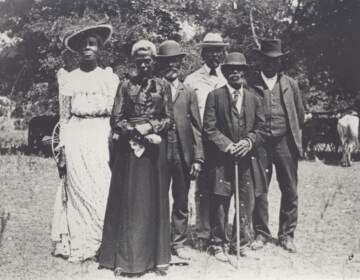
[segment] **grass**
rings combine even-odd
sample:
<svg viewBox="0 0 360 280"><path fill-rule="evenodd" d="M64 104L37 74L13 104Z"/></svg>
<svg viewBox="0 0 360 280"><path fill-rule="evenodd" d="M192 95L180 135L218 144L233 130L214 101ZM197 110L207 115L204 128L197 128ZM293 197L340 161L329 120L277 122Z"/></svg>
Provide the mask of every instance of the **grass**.
<svg viewBox="0 0 360 280"><path fill-rule="evenodd" d="M356 163L350 168L326 165L321 162L309 162L301 161L299 167L299 222L295 237L298 253L290 254L273 244L268 244L263 250L256 252L256 259L242 258L239 271L227 263L219 263L212 256L192 250L193 260L189 266L171 266L167 277L162 279L351 279L360 279L360 246L359 242L360 224L360 163ZM97 269L97 263L87 262L83 264L72 264L50 255L50 230L53 206L56 189L60 183L55 164L52 159L19 155L0 156L0 214L4 211L11 214L3 230L0 252L0 279L114 279L111 271ZM280 196L276 182L272 182L270 188L270 226L275 237L277 230ZM148 273L142 279L157 279L154 274Z"/></svg>

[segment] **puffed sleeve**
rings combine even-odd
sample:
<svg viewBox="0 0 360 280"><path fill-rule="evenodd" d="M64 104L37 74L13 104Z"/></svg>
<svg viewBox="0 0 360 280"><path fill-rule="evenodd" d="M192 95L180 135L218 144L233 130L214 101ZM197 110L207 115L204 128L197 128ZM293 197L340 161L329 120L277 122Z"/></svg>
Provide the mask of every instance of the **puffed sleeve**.
<svg viewBox="0 0 360 280"><path fill-rule="evenodd" d="M69 80L69 72L62 68L57 72L57 79L59 95L58 97L59 101L59 112L60 130L59 141L60 141L59 145L62 146L64 145L64 136L66 124L70 118L71 114L70 115L71 109L71 96L68 83L69 83L68 78Z"/></svg>
<svg viewBox="0 0 360 280"><path fill-rule="evenodd" d="M162 89L163 103L163 110L161 113L159 118L150 119L149 122L151 124L152 128L152 132L156 134L169 129L173 126L174 122L173 113L172 101L171 96L171 89L170 85L166 82L162 81L161 85Z"/></svg>
<svg viewBox="0 0 360 280"><path fill-rule="evenodd" d="M119 77L115 74L114 74L112 69L111 67L107 67L105 70L106 76L106 90L107 108L108 112L111 112L112 107L113 108L115 96L116 96L117 89L119 85Z"/></svg>

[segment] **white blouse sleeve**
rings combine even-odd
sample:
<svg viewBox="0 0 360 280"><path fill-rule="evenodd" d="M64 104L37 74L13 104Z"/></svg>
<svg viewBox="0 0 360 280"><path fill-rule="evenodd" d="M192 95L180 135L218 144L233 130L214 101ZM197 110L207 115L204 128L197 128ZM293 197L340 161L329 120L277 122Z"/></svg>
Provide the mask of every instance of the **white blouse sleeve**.
<svg viewBox="0 0 360 280"><path fill-rule="evenodd" d="M118 86L120 81L118 76L115 74L113 72L112 68L108 67L105 69L107 76L106 88L107 94L106 92L107 102L107 109L109 113L111 113L115 97Z"/></svg>
<svg viewBox="0 0 360 280"><path fill-rule="evenodd" d="M67 122L70 118L71 106L71 96L67 91L68 78L69 72L62 68L57 72L57 78L59 93L59 110L60 132L59 138L60 142L60 146L64 146L63 140L65 128Z"/></svg>

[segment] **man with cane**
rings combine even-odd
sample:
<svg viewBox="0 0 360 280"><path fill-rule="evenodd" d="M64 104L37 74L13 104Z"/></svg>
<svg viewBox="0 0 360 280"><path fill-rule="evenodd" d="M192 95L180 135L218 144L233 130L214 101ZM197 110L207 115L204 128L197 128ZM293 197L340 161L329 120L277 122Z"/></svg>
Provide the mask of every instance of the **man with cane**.
<svg viewBox="0 0 360 280"><path fill-rule="evenodd" d="M265 119L261 102L255 94L247 87L245 76L248 69L248 65L243 54L238 52L234 52L227 55L221 69L227 81L226 85L211 92L207 99L204 116L204 140L206 161L205 166L209 175L209 190L211 194L211 242L214 256L220 261L228 261L227 250L229 239L227 234L228 214L231 197L235 190L238 195L235 199L238 206L234 224L232 237L230 243L230 253L236 253L246 257L248 252L247 248L251 241L251 228L250 224L254 205L254 193L266 187L265 175L259 165L256 154L256 149L263 141ZM236 226L236 217L240 225Z"/></svg>

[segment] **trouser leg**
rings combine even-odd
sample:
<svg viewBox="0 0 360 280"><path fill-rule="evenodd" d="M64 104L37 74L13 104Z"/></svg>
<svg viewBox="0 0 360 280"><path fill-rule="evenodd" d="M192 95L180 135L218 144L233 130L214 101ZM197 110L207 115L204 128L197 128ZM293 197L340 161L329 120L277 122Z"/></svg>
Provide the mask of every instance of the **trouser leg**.
<svg viewBox="0 0 360 280"><path fill-rule="evenodd" d="M240 229L240 245L242 246L251 242L252 238L252 232L251 225L252 217L254 209L254 192L253 185L251 181L251 176L249 170L248 170L241 174L241 178L239 184L239 197L237 198L235 195L235 199L238 199L239 205ZM236 208L235 210L234 221L232 231L232 238L231 242L233 247L236 248L236 239L237 235L236 234L237 230L236 223ZM237 203L234 203L235 208Z"/></svg>
<svg viewBox="0 0 360 280"><path fill-rule="evenodd" d="M298 204L297 185L298 179L297 175L298 163L298 157L294 145L288 137L283 137L276 146L274 156L274 162L278 181L281 193L281 200L279 226L279 230L278 234L279 240L288 236L292 238L294 237L294 232L297 224L298 212Z"/></svg>
<svg viewBox="0 0 360 280"><path fill-rule="evenodd" d="M258 235L262 235L265 237L270 237L271 235L269 227L268 201L268 193L264 193L259 195L255 197L255 205L253 215L253 225L255 234L255 238ZM259 153L261 153L261 158L263 166L265 169L268 184L270 184L271 179L272 175L272 149L273 145L269 144L265 144L264 146L259 149Z"/></svg>
<svg viewBox="0 0 360 280"><path fill-rule="evenodd" d="M212 194L211 197L211 220L210 218L211 224L211 241L212 245L222 246L227 243L229 239L227 234L228 218L228 214L230 203L230 197L223 196Z"/></svg>
<svg viewBox="0 0 360 280"><path fill-rule="evenodd" d="M177 248L182 247L184 242L186 241L186 237L188 226L188 217L189 213L188 208L188 196L190 184L190 178L188 169L183 161L180 156L180 152L176 152L174 159L172 171L172 180L173 178L172 186L173 204L171 221L172 219L172 247Z"/></svg>
<svg viewBox="0 0 360 280"><path fill-rule="evenodd" d="M207 188L206 172L201 172L196 184L195 202L196 204L196 229L197 237L203 239L208 240L210 237L210 195Z"/></svg>

